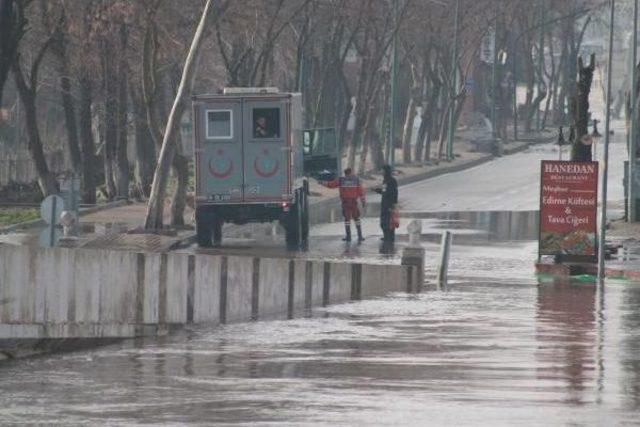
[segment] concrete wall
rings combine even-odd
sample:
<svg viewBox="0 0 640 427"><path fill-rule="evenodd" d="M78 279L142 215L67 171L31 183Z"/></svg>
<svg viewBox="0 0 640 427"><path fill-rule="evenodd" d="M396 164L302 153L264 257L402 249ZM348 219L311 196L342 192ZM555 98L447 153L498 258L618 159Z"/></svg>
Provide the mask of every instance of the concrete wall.
<svg viewBox="0 0 640 427"><path fill-rule="evenodd" d="M131 337L157 333L158 328L198 323L212 324L253 320L275 317L292 317L313 307L384 295L391 291L417 291L419 277L412 266L355 264L344 262L323 262L284 258L279 259L180 253L140 253L124 251L56 248L48 249L0 244L0 339L15 338Z"/></svg>

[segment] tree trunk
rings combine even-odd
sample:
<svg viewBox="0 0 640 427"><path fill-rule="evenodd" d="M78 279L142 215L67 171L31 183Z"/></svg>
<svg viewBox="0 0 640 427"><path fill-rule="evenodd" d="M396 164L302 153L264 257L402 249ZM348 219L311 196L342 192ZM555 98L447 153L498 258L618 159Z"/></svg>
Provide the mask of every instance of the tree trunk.
<svg viewBox="0 0 640 427"><path fill-rule="evenodd" d="M346 143L349 119L351 115L353 108L350 92L344 74L340 71L341 82L343 87L344 95L344 106L342 114L339 118L340 120L338 124L337 135L337 143L339 147L339 156L342 156Z"/></svg>
<svg viewBox="0 0 640 427"><path fill-rule="evenodd" d="M429 153L425 153L425 148L430 142L426 139L430 136L428 131L433 119L434 109L439 93L439 87L433 86L431 89L428 99L427 97L427 93L423 93L421 113L421 123L417 134L414 158L416 162L421 162L423 158L423 153L426 154L427 161L429 157Z"/></svg>
<svg viewBox="0 0 640 427"><path fill-rule="evenodd" d="M185 92L194 72L194 65L197 54L200 47L203 33L212 9L213 0L207 0L184 65L182 76L172 108L168 118L153 182L145 220L145 229L160 229L163 225L164 200L166 192L166 186L170 167L172 163L176 147L175 134L179 129L181 116L185 108Z"/></svg>
<svg viewBox="0 0 640 427"><path fill-rule="evenodd" d="M408 102L402 136L403 158L403 163L410 164L412 160L411 144L413 133L414 120L416 115L417 106L422 103L422 99L424 84L424 79L418 75L417 67L411 62L410 67L412 79L412 85L410 89L410 97Z"/></svg>
<svg viewBox="0 0 640 427"><path fill-rule="evenodd" d="M126 50L128 37L126 26L121 24L119 34L119 46L118 53L120 57L117 68L117 137L116 160L115 170L116 174L114 178L117 189L117 197L120 199L128 199L129 195L129 183L130 167L127 154L128 138L128 99Z"/></svg>
<svg viewBox="0 0 640 427"><path fill-rule="evenodd" d="M123 69L119 74L118 79L117 117L117 139L116 162L116 171L115 180L117 188L117 197L120 199L128 199L129 193L129 180L130 168L127 154L128 136L128 119L127 121L128 111L127 80Z"/></svg>
<svg viewBox="0 0 640 427"><path fill-rule="evenodd" d="M12 66L16 85L24 109L28 139L28 150L34 162L38 178L38 183L42 193L45 197L58 192L58 186L54 176L50 172L45 158L37 121L36 97L34 88L29 88L27 85L19 65L19 60L16 58Z"/></svg>
<svg viewBox="0 0 640 427"><path fill-rule="evenodd" d="M440 81L434 82L433 94L430 101L430 105L428 111L428 119L429 121L425 136L424 159L425 162L431 162L431 141L433 140L433 136L437 129L436 127L438 123L440 100L443 94L442 89L442 85Z"/></svg>
<svg viewBox="0 0 640 427"><path fill-rule="evenodd" d="M578 64L579 74L579 79L577 85L577 94L575 106L574 121L576 132L576 138L572 148L572 161L592 161L592 146L583 144L581 140L583 136L588 135L589 111L589 98L595 67L595 56L593 53L590 58L590 64L586 67L583 65L582 58L579 58Z"/></svg>
<svg viewBox="0 0 640 427"><path fill-rule="evenodd" d="M26 23L24 16L24 12L25 4L11 0L0 0L0 107L2 107L3 93L4 87L17 54L19 43L23 35L23 27Z"/></svg>
<svg viewBox="0 0 640 427"><path fill-rule="evenodd" d="M91 80L86 74L80 77L79 88L79 132L82 149L81 153L82 157L82 176L83 198L84 203L89 204L96 204L96 178L95 169L97 165L97 160L95 156L95 145L93 137L92 120L92 85Z"/></svg>
<svg viewBox="0 0 640 427"><path fill-rule="evenodd" d="M411 142L413 130L413 124L416 113L416 100L414 96L411 96L407 107L405 121L403 128L402 140L403 150L403 162L407 164L411 163L412 159L411 150Z"/></svg>
<svg viewBox="0 0 640 427"><path fill-rule="evenodd" d="M107 197L110 201L116 196L117 192L116 184L114 180L114 167L118 142L118 89L116 79L117 77L112 65L114 49L109 45L109 41L104 40L103 59L103 65L104 105L105 103L104 120L104 173Z"/></svg>
<svg viewBox="0 0 640 427"><path fill-rule="evenodd" d="M444 109L443 113L440 118L441 119L439 131L439 138L437 148L437 152L436 156L437 160L443 159L444 148L446 141L448 133L448 126L447 126L451 108L451 105L454 100L453 98L449 98Z"/></svg>
<svg viewBox="0 0 640 427"><path fill-rule="evenodd" d="M416 140L416 144L414 154L414 158L416 162L420 162L423 157L423 155L425 144L425 139L429 122L424 111L426 111L426 106L423 102L422 110L420 127L419 127Z"/></svg>
<svg viewBox="0 0 640 427"><path fill-rule="evenodd" d="M358 170L358 175L363 175L367 172L366 165L368 151L371 145L371 140L372 136L375 126L375 120L377 116L378 108L377 109L378 103L374 102L368 109L365 124L363 130L363 134L362 149L360 158L360 162Z"/></svg>
<svg viewBox="0 0 640 427"><path fill-rule="evenodd" d="M153 174L156 164L156 157L154 145L147 121L147 117L145 107L140 95L132 91L132 103L134 116L135 148L136 155L134 173L137 191L140 196L148 197L150 192Z"/></svg>
<svg viewBox="0 0 640 427"><path fill-rule="evenodd" d="M188 177L189 173L188 166L188 159L182 154L180 148L174 155L174 158L172 164L172 173L176 183L171 197L170 214L170 225L173 227L184 227L184 212L186 205L186 195L188 183Z"/></svg>
<svg viewBox="0 0 640 427"><path fill-rule="evenodd" d="M71 161L74 173L81 174L82 162L78 136L78 129L74 104L71 91L71 83L66 64L61 66L60 75L60 83L62 102L64 111L67 136L67 146Z"/></svg>

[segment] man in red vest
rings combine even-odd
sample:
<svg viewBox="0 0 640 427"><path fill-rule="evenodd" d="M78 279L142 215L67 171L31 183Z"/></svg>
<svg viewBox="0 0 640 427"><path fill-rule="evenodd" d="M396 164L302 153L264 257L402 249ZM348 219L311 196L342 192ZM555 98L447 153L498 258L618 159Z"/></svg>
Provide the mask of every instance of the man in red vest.
<svg viewBox="0 0 640 427"><path fill-rule="evenodd" d="M346 235L343 241L347 242L351 242L351 233L350 224L352 218L355 222L358 235L358 241L359 243L365 240L362 233L360 218L360 211L358 205L358 199L360 199L364 210L366 204L365 193L358 177L352 174L351 168L344 169L344 176L328 182L321 182L321 184L329 188L339 188L340 196L342 204L342 210L345 223L345 231Z"/></svg>

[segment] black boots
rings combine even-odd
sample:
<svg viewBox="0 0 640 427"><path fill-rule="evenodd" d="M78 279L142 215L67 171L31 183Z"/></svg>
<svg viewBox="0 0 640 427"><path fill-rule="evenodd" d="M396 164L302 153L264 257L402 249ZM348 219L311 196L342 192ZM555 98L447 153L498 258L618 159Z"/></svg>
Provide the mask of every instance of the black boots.
<svg viewBox="0 0 640 427"><path fill-rule="evenodd" d="M350 226L346 225L345 226L345 236L342 240L345 242L351 242L352 239ZM360 225L356 225L356 227L358 238L358 243L362 243L365 239L362 233L362 229Z"/></svg>
<svg viewBox="0 0 640 427"><path fill-rule="evenodd" d="M342 240L345 242L351 242L351 230L349 225L345 225L345 236Z"/></svg>

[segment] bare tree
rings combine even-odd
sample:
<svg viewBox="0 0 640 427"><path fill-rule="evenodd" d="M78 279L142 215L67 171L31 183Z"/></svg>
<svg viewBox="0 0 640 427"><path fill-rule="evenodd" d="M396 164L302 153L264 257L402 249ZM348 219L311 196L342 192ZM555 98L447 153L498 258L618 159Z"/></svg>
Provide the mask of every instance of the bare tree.
<svg viewBox="0 0 640 427"><path fill-rule="evenodd" d="M43 146L38 125L37 105L36 100L38 88L38 74L44 58L53 43L53 35L47 35L35 48L36 53L32 61L22 61L21 50L16 53L11 64L15 82L24 109L28 138L28 149L34 162L38 178L38 183L42 192L46 196L58 192L57 183L47 164L44 154ZM46 15L46 11L40 10L42 16ZM30 72L24 73L23 67L27 68ZM24 22L17 24L24 28ZM25 19L24 14L21 19Z"/></svg>
<svg viewBox="0 0 640 427"><path fill-rule="evenodd" d="M145 229L158 229L163 228L164 200L169 172L176 148L175 135L179 127L179 120L185 107L185 97L188 85L191 80L195 70L194 66L202 41L204 30L214 14L213 0L207 0L184 65L181 79L172 108L167 121L153 182L145 219Z"/></svg>
<svg viewBox="0 0 640 427"><path fill-rule="evenodd" d="M20 0L0 0L0 107L2 107L3 93L4 87L18 51L19 44L24 34L26 22L24 15L25 2Z"/></svg>

